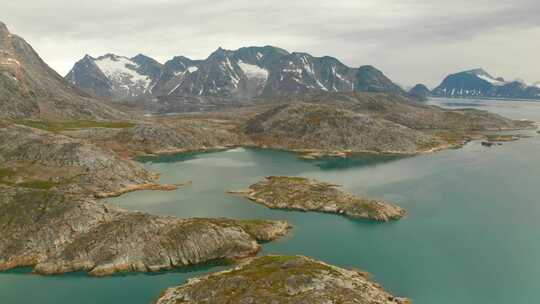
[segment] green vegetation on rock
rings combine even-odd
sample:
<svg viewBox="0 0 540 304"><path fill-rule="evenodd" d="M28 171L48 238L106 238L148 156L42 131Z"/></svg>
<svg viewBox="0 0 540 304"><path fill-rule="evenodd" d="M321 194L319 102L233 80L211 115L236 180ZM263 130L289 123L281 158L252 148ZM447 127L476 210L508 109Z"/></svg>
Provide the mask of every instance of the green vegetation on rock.
<svg viewBox="0 0 540 304"><path fill-rule="evenodd" d="M395 297L386 292L379 284L370 281L365 273L347 270L333 266L302 256L265 256L249 260L235 268L188 281L185 285L166 290L156 304L174 304L183 303L187 304L204 303L279 303L287 304L302 303L322 304L327 303L391 304L401 304L410 303L408 299Z"/></svg>

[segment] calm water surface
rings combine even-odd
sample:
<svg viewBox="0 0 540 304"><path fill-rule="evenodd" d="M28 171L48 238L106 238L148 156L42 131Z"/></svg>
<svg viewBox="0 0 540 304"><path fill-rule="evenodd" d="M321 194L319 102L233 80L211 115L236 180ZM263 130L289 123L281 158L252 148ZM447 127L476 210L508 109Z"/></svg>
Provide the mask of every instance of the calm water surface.
<svg viewBox="0 0 540 304"><path fill-rule="evenodd" d="M495 304L504 303L523 304L536 303L540 296L540 200L540 137L534 137L489 149L474 142L461 149L407 158L365 156L348 159L332 159L316 161L302 161L292 154L274 151L239 149L223 152L169 156L146 161L147 168L162 173L162 183L193 181L192 185L174 192L135 192L110 201L125 208L179 217L218 217L286 219L294 225L293 234L281 240L264 245L264 253L301 254L311 256L339 266L362 269L372 273L375 279L396 295L411 297L418 304L483 303ZM79 274L51 277L42 277L29 274L24 270L0 274L0 303L147 303L156 298L163 289L183 282L188 278L224 268L220 266L205 266L157 275L137 274L98 279ZM304 176L341 184L348 191L397 203L409 211L409 215L400 221L384 224L353 220L333 215L270 210L240 198L227 195L224 191L242 189L268 175L287 175ZM526 118L540 121L540 103L500 101L466 101L435 99L429 103L449 107L475 107L500 113L516 119Z"/></svg>

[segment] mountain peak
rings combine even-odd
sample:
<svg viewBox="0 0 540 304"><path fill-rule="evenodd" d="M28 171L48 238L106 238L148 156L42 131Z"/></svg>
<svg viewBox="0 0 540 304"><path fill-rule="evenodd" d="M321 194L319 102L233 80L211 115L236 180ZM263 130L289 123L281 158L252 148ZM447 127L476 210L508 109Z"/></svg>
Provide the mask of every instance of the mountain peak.
<svg viewBox="0 0 540 304"><path fill-rule="evenodd" d="M426 101L427 97L431 95L431 91L423 84L419 83L420 84L417 84L408 92L411 97L419 101Z"/></svg>
<svg viewBox="0 0 540 304"><path fill-rule="evenodd" d="M112 53L108 53L104 55L98 57L97 60L107 59L111 59L115 61L119 61L117 60L123 56L116 55Z"/></svg>
<svg viewBox="0 0 540 304"><path fill-rule="evenodd" d="M132 58L131 59L132 61L142 65L146 64L150 64L161 65L158 61L150 57L140 53Z"/></svg>
<svg viewBox="0 0 540 304"><path fill-rule="evenodd" d="M131 60L136 61L142 60L147 61L149 60L154 61L154 59L141 53L140 53L135 56L131 58Z"/></svg>

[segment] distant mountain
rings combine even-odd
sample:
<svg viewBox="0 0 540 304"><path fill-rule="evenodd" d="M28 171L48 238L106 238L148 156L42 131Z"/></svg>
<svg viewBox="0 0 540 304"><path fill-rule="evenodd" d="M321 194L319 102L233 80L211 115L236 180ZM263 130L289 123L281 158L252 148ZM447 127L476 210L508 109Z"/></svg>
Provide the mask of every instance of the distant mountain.
<svg viewBox="0 0 540 304"><path fill-rule="evenodd" d="M444 80L438 87L433 90L433 95L441 97L478 97L501 98L540 99L540 87L536 86L529 86L520 81L506 81L502 78L495 78L482 69L476 69L453 74L448 76Z"/></svg>
<svg viewBox="0 0 540 304"><path fill-rule="evenodd" d="M242 48L234 51L219 48L204 60L193 60L180 55L161 65L154 60L144 56L145 65L139 60L143 55L131 58L109 54L95 59L89 56L76 63L72 70L66 77L68 81L98 96L114 97L118 99L133 98L148 96L160 97L167 96L180 96L184 97L203 96L239 98L249 98L263 96L278 96L300 94L317 91L338 92L349 92L360 91L405 94L403 90L389 79L380 71L370 65L352 69L333 57L315 57L305 53L290 53L286 50L271 46Z"/></svg>
<svg viewBox="0 0 540 304"><path fill-rule="evenodd" d="M77 86L85 91L101 97L113 97L119 99L128 99L151 94L152 87L160 76L163 68L163 65L153 59L141 54L131 58L123 57L112 54L108 54L97 58L94 58L88 55L76 63L72 69L65 78L71 83Z"/></svg>
<svg viewBox="0 0 540 304"><path fill-rule="evenodd" d="M92 99L87 95L67 82L46 64L26 41L19 37L10 33L6 25L0 22L0 118L34 118L91 119L120 117L122 114L106 105Z"/></svg>
<svg viewBox="0 0 540 304"><path fill-rule="evenodd" d="M409 96L419 101L423 101L427 100L428 97L431 96L431 91L423 84L417 84L412 88L408 91Z"/></svg>

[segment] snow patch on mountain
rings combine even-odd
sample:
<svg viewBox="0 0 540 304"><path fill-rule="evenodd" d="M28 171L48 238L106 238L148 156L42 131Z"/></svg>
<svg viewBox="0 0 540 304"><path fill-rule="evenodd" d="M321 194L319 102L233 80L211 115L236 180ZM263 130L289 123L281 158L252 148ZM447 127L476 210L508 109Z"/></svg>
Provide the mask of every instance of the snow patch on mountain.
<svg viewBox="0 0 540 304"><path fill-rule="evenodd" d="M239 60L238 64L246 76L250 79L260 79L265 81L268 79L269 73L267 70L256 65L246 63L241 60Z"/></svg>
<svg viewBox="0 0 540 304"><path fill-rule="evenodd" d="M139 66L138 64L127 58L119 56L105 56L95 60L96 64L103 73L112 81L127 89L132 85L140 86L143 90L147 90L149 88L151 81L150 77L139 74L136 70Z"/></svg>
<svg viewBox="0 0 540 304"><path fill-rule="evenodd" d="M475 75L479 78L492 84L493 85L498 86L502 86L506 84L506 83L492 78L486 75Z"/></svg>
<svg viewBox="0 0 540 304"><path fill-rule="evenodd" d="M171 89L167 95L170 95L179 88L182 83L183 82L179 82L172 90Z"/></svg>

